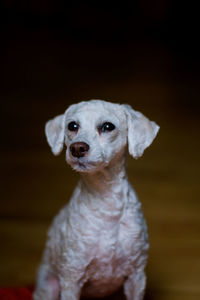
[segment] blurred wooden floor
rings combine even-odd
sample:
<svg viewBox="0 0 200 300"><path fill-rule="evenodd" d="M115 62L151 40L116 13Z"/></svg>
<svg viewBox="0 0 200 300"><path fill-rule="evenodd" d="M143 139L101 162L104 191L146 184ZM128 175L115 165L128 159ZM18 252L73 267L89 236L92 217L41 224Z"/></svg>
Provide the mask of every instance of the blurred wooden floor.
<svg viewBox="0 0 200 300"><path fill-rule="evenodd" d="M111 83L100 88L94 81L88 87L81 81L71 90L75 93L73 99L90 99L95 95L115 101L128 102L158 123L161 127L158 137L152 145L138 161L128 158L128 168L129 178L136 190L142 203L145 216L148 224L150 240L150 253L147 271L148 278L147 291L145 300L193 300L200 299L200 234L199 139L199 114L197 110L199 106L191 107L194 103L185 107L182 103L173 103L173 91L161 82L155 85L156 80L149 83L148 79L135 82L135 77L131 80L119 78L115 85ZM11 101L8 96L1 104L2 138L0 180L1 184L0 227L0 286L10 286L33 285L35 280L35 273L40 260L45 241L47 229L53 217L69 198L78 179L78 175L73 172L65 163L64 154L59 157L55 157L51 154L44 135L44 124L47 120L55 115L63 112L69 101L64 104L64 100L48 101L37 101L21 99L17 95L15 101ZM84 70L81 77L84 78ZM69 93L67 100L71 97Z"/></svg>

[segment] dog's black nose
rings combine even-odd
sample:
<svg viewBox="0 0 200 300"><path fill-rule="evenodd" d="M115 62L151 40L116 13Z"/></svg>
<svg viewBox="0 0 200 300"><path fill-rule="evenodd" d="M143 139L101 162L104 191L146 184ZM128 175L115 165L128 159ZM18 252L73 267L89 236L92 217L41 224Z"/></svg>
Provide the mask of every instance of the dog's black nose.
<svg viewBox="0 0 200 300"><path fill-rule="evenodd" d="M85 155L88 151L89 149L89 145L83 142L78 142L71 144L70 149L71 154L75 157L79 158L85 156Z"/></svg>

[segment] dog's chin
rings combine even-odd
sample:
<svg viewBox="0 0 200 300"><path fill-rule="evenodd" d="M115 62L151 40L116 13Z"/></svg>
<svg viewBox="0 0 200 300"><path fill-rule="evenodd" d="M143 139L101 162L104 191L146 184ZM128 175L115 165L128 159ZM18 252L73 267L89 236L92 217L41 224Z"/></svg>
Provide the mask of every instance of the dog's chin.
<svg viewBox="0 0 200 300"><path fill-rule="evenodd" d="M67 160L68 164L72 167L72 169L78 172L85 173L94 173L104 168L105 167L105 163L103 162L98 161L98 162L87 161L83 159L84 160L78 159L76 161L74 160Z"/></svg>

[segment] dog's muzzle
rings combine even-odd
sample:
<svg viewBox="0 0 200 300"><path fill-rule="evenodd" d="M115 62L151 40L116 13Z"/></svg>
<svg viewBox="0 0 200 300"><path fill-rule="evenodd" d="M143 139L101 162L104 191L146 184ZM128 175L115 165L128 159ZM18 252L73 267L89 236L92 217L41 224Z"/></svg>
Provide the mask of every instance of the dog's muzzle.
<svg viewBox="0 0 200 300"><path fill-rule="evenodd" d="M76 142L70 145L70 151L73 157L80 158L80 157L84 157L87 153L89 150L89 145L87 143L81 142Z"/></svg>

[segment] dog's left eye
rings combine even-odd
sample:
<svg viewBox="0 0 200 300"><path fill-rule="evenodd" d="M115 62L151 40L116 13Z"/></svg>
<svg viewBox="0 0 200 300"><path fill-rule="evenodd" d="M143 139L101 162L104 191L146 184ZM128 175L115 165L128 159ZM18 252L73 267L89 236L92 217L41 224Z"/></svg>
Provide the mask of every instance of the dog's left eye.
<svg viewBox="0 0 200 300"><path fill-rule="evenodd" d="M78 131L79 127L79 123L78 125L77 123L73 121L69 123L68 126L68 130L73 131Z"/></svg>
<svg viewBox="0 0 200 300"><path fill-rule="evenodd" d="M115 125L110 122L106 122L100 127L100 131L103 132L109 132L114 130L115 129Z"/></svg>

